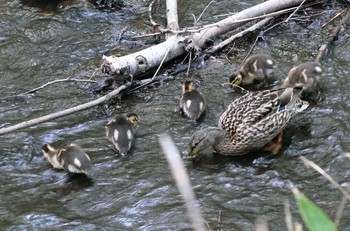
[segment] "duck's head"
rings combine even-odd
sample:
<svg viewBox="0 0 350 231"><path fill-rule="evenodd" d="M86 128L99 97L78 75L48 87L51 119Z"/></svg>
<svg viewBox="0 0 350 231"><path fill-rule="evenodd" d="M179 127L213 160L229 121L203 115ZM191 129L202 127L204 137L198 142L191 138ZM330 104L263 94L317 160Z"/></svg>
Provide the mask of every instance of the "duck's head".
<svg viewBox="0 0 350 231"><path fill-rule="evenodd" d="M206 151L213 151L213 147L214 147L225 139L225 134L223 130L217 127L209 127L197 131L193 134L190 140L189 145L189 155L191 159L195 159L197 158Z"/></svg>
<svg viewBox="0 0 350 231"><path fill-rule="evenodd" d="M42 151L43 155L47 158L51 158L56 155L58 154L58 150L57 150L54 148L49 144L46 144L42 146Z"/></svg>
<svg viewBox="0 0 350 231"><path fill-rule="evenodd" d="M229 83L232 85L237 85L239 86L242 82L243 76L240 72L236 71L237 72L232 73L229 78Z"/></svg>
<svg viewBox="0 0 350 231"><path fill-rule="evenodd" d="M194 90L196 89L195 85L193 81L185 81L182 85L182 92L184 93L188 91Z"/></svg>
<svg viewBox="0 0 350 231"><path fill-rule="evenodd" d="M139 121L139 117L134 113L129 113L127 114L126 115L126 119L130 121L133 125L137 125Z"/></svg>

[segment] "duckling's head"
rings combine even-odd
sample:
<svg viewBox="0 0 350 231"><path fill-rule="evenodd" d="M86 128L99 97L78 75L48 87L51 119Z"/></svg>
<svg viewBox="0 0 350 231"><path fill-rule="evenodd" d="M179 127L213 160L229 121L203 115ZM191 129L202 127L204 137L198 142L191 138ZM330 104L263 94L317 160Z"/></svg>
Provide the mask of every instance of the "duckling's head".
<svg viewBox="0 0 350 231"><path fill-rule="evenodd" d="M130 113L126 114L127 121L128 119L133 125L137 125L139 121L139 120L138 116L134 113Z"/></svg>
<svg viewBox="0 0 350 231"><path fill-rule="evenodd" d="M43 155L47 158L51 158L56 155L58 154L58 150L57 150L54 148L49 144L46 144L42 146L42 151Z"/></svg>
<svg viewBox="0 0 350 231"><path fill-rule="evenodd" d="M193 81L185 81L182 86L182 92L184 93L188 91L190 91L196 89L195 85Z"/></svg>
<svg viewBox="0 0 350 231"><path fill-rule="evenodd" d="M62 169L63 167L59 162L57 157L58 157L60 151L54 148L50 145L48 144L46 144L42 146L42 152L46 159L51 163L53 167L58 169Z"/></svg>
<svg viewBox="0 0 350 231"><path fill-rule="evenodd" d="M242 82L243 77L241 73L237 71L233 73L232 73L229 78L229 80L230 84L234 85L238 85L239 86Z"/></svg>

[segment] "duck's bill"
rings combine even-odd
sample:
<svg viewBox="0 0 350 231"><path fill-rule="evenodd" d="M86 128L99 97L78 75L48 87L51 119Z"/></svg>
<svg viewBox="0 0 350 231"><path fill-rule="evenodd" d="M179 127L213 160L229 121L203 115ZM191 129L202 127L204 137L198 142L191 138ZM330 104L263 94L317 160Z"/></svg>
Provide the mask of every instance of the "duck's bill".
<svg viewBox="0 0 350 231"><path fill-rule="evenodd" d="M195 152L192 150L190 150L189 153L189 157L192 159L196 159L198 157L199 153Z"/></svg>

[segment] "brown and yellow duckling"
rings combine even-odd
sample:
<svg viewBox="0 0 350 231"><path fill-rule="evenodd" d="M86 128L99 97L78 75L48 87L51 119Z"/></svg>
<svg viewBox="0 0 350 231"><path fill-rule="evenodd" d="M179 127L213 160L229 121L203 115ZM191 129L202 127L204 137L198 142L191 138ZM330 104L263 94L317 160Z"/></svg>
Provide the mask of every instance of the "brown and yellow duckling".
<svg viewBox="0 0 350 231"><path fill-rule="evenodd" d="M289 72L287 78L283 82L282 87L294 87L298 86L303 87L303 89L301 97L307 99L318 99L320 94L319 83L321 77L323 72L320 62L306 62L298 65L292 68Z"/></svg>
<svg viewBox="0 0 350 231"><path fill-rule="evenodd" d="M92 175L92 165L89 157L79 145L75 144L70 144L69 146L59 149L55 149L49 144L45 144L42 148L42 152L46 159L51 163L54 168L58 169L62 169L70 173L75 173L84 174L89 177L93 176Z"/></svg>
<svg viewBox="0 0 350 231"><path fill-rule="evenodd" d="M255 54L246 59L239 69L232 73L229 78L229 82L234 85L240 85L244 86L253 84L255 80L264 84L267 83L267 75L269 75L277 65L276 60L272 59L270 55L262 54Z"/></svg>
<svg viewBox="0 0 350 231"><path fill-rule="evenodd" d="M139 121L139 120L138 116L134 113L127 113L129 114L117 116L111 119L108 123L106 129L106 135L107 137L114 146L119 154L124 155L126 155L130 150L135 138L135 127Z"/></svg>
<svg viewBox="0 0 350 231"><path fill-rule="evenodd" d="M208 127L195 132L191 138L189 144L191 158L195 158L207 149L213 149L219 154L232 156L243 155L255 150L261 149L278 135L281 133L291 118L308 107L308 102L299 99L302 88L297 87L295 88L289 88L273 90L267 90L254 92L250 92L235 100L229 105L225 112L221 115L218 127ZM278 153L281 147L281 143L276 146L272 153ZM282 139L278 139L280 143Z"/></svg>
<svg viewBox="0 0 350 231"><path fill-rule="evenodd" d="M180 112L188 117L192 120L197 121L201 116L204 112L206 108L206 101L204 96L198 91L196 89L195 85L193 81L187 81L183 83L182 88L182 94L180 100L179 106L180 108Z"/></svg>

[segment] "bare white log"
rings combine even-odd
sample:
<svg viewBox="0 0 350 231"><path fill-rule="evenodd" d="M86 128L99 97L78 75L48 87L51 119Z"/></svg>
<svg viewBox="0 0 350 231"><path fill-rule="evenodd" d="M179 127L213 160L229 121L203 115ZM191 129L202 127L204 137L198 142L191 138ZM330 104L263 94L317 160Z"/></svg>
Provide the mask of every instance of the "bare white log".
<svg viewBox="0 0 350 231"><path fill-rule="evenodd" d="M262 20L250 27L236 34L235 34L227 39L216 45L212 47L207 51L210 53L212 53L217 51L230 44L235 40L243 36L248 33L256 30L262 27L268 23L272 18L273 17L269 17Z"/></svg>
<svg viewBox="0 0 350 231"><path fill-rule="evenodd" d="M130 86L131 84L132 83L128 82L104 96L97 99L84 104L79 105L62 111L57 112L37 118L16 124L8 127L2 128L0 130L0 135L1 135L15 131L24 128L32 126L51 120L71 114L80 111L85 110L98 105L111 99L112 98L116 97L120 92Z"/></svg>
<svg viewBox="0 0 350 231"><path fill-rule="evenodd" d="M229 17L214 24L210 28L206 29L194 34L192 38L195 47L202 48L205 42L237 28L245 23L243 20L260 16L268 14L277 11L287 8L295 6L300 4L304 0L270 0L262 3L249 8L235 14Z"/></svg>
<svg viewBox="0 0 350 231"><path fill-rule="evenodd" d="M103 60L102 69L107 69L106 72L112 74L123 76L130 76L128 75L136 76L140 74L144 73L152 68L158 67L163 59L164 56L166 56L165 62L173 59L185 53L186 52L185 47L186 45L184 37L175 35L169 38L164 42L159 44L140 51L135 53L130 54L122 57L108 56L103 56ZM167 57L166 55L167 51L169 51Z"/></svg>
<svg viewBox="0 0 350 231"><path fill-rule="evenodd" d="M204 220L200 211L196 203L195 194L192 187L190 180L182 160L180 156L180 153L174 142L172 140L170 136L166 134L162 134L159 138L160 143L163 151L166 157L172 173L174 179L177 187L185 202L187 208L188 214L192 222L193 228L196 231L203 231L207 230L204 224Z"/></svg>
<svg viewBox="0 0 350 231"><path fill-rule="evenodd" d="M294 6L298 5L304 0L269 0L235 14L223 20L205 27L206 28L198 32L191 35L193 36L185 36L179 35L170 37L164 42L155 46L150 47L141 51L121 57L107 56L103 56L102 70L112 75L121 76L129 75L136 76L149 70L158 67L167 50L169 49L169 53L165 62L184 54L191 49L201 49L208 40L215 38L242 25L248 20L255 17L261 16Z"/></svg>
<svg viewBox="0 0 350 231"><path fill-rule="evenodd" d="M167 25L168 29L173 30L179 30L178 18L177 7L177 0L167 0L166 3L166 7Z"/></svg>

